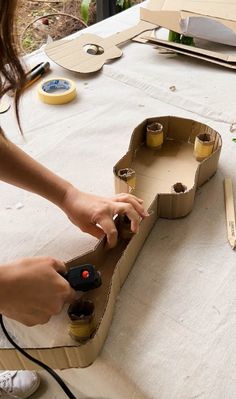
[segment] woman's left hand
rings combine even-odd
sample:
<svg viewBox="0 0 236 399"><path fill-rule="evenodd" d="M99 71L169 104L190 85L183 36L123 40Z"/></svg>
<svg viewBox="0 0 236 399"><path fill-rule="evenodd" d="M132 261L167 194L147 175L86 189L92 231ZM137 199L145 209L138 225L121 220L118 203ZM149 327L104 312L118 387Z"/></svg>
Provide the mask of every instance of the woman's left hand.
<svg viewBox="0 0 236 399"><path fill-rule="evenodd" d="M149 216L143 206L143 201L135 196L130 194L119 194L110 198L102 197L82 192L72 186L67 189L61 208L66 214L70 220L84 232L88 233L100 239L105 233L107 237L107 241L110 248L114 247L117 243L117 239L118 233L113 219L116 214L125 214L130 219L132 232L137 233L139 229L139 224L141 219Z"/></svg>

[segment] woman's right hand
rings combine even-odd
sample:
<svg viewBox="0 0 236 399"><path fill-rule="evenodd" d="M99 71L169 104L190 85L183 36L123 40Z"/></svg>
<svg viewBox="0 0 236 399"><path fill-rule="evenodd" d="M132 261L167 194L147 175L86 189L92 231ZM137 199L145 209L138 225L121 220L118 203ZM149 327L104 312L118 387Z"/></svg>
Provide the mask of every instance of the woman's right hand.
<svg viewBox="0 0 236 399"><path fill-rule="evenodd" d="M69 284L59 273L67 272L65 265L62 261L48 257L33 257L31 258L24 258L8 264L0 265L0 313L25 325L30 326L47 323L52 316L60 313L65 303L72 303L76 298L76 292L71 288Z"/></svg>

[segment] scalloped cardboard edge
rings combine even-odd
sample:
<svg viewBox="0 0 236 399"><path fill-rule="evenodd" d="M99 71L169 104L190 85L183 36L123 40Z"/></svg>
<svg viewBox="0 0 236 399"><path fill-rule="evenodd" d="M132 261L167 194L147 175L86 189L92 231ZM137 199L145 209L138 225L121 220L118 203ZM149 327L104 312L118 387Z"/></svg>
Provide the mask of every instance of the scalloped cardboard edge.
<svg viewBox="0 0 236 399"><path fill-rule="evenodd" d="M165 140L173 143L177 142L179 146L188 144L193 147L195 137L201 133L211 133L215 138L213 153L205 160L197 164L193 186L184 193L177 194L169 193L156 193L153 199L148 192L145 196L145 204L151 212L150 216L141 222L139 234L133 236L127 244L122 243L112 250L107 251L104 246L104 239L99 242L95 249L68 262L68 266L72 267L79 263L90 262L97 264L105 259L109 262L109 256L111 260L121 250L123 245L124 249L118 257L118 261L114 266L112 275L106 276L110 269L106 268L106 273L102 273L103 284L100 288L85 294L89 297L93 295L98 298L99 289L107 291L104 299L98 299L103 303L103 307L100 311L101 315L97 325L97 329L92 338L85 343L80 345L45 348L38 348L26 349L26 351L54 369L65 369L77 367L86 367L95 361L105 342L112 320L117 296L132 267L132 266L152 228L159 217L176 218L187 215L192 210L196 189L212 177L217 169L222 143L220 135L208 126L195 121L171 116L146 119L135 128L132 135L128 152L114 167L114 172L116 192L124 191L129 192L129 186L118 178L117 173L118 169L131 166L136 157L137 152L143 145L147 123L157 121L163 124ZM0 348L0 369L38 369L36 365L25 358L14 349Z"/></svg>

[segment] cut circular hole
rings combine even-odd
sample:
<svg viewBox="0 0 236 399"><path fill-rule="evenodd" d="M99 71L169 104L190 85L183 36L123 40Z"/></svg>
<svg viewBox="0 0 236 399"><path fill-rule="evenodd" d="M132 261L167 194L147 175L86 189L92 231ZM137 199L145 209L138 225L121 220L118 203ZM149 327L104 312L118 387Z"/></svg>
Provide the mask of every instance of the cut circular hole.
<svg viewBox="0 0 236 399"><path fill-rule="evenodd" d="M47 93L57 93L57 94L66 92L67 91L71 88L71 86L69 82L65 80L61 79L51 79L53 80L46 81L46 82L42 84L42 90Z"/></svg>
<svg viewBox="0 0 236 399"><path fill-rule="evenodd" d="M200 134L197 136L199 140L201 140L203 142L210 142L211 140L211 135L207 133L202 133L204 134Z"/></svg>
<svg viewBox="0 0 236 399"><path fill-rule="evenodd" d="M86 53L90 55L100 55L104 53L104 48L98 45L94 44L86 44L83 48Z"/></svg>
<svg viewBox="0 0 236 399"><path fill-rule="evenodd" d="M158 132L162 132L163 130L163 125L157 122L154 122L148 125L147 126L147 131Z"/></svg>
<svg viewBox="0 0 236 399"><path fill-rule="evenodd" d="M133 169L129 168L126 168L118 170L118 177L119 177L124 180L126 181L134 177L135 175L135 171Z"/></svg>
<svg viewBox="0 0 236 399"><path fill-rule="evenodd" d="M187 187L180 182L177 182L177 183L173 185L173 191L176 193L184 193L187 189Z"/></svg>
<svg viewBox="0 0 236 399"><path fill-rule="evenodd" d="M129 240L133 237L133 233L131 230L131 222L127 215L119 215L118 228L119 235L121 239L128 240Z"/></svg>

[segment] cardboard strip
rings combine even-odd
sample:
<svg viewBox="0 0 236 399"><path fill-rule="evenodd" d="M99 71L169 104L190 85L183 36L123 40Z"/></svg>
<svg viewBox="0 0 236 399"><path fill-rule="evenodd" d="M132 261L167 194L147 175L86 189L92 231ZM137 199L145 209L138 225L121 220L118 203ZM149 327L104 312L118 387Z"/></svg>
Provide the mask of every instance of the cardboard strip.
<svg viewBox="0 0 236 399"><path fill-rule="evenodd" d="M145 39L154 44L160 45L160 47L163 47L171 49L177 53L179 49L182 53L187 53L185 54L190 55L192 54L205 56L205 57L210 60L223 61L221 62L236 64L236 49L235 51L235 55L229 54L225 54L207 50L202 48L194 47L186 45L179 43L170 42L165 40L158 39L151 36L144 36L144 40Z"/></svg>
<svg viewBox="0 0 236 399"><path fill-rule="evenodd" d="M226 55L219 53L199 48L189 46L177 43L174 43L147 36L142 37L149 43L156 44L158 47L170 50L175 53L186 55L195 58L200 59L222 66L232 69L236 69L236 55L234 56L230 55Z"/></svg>
<svg viewBox="0 0 236 399"><path fill-rule="evenodd" d="M235 213L234 200L233 191L233 187L231 178L225 178L224 183L225 203L226 218L227 226L227 232L228 240L233 250L236 248L236 232Z"/></svg>

